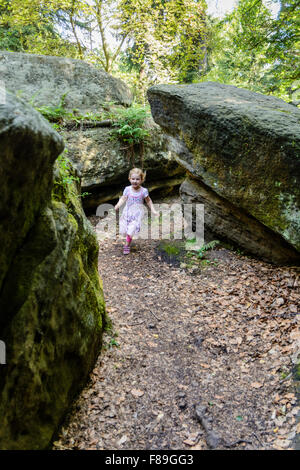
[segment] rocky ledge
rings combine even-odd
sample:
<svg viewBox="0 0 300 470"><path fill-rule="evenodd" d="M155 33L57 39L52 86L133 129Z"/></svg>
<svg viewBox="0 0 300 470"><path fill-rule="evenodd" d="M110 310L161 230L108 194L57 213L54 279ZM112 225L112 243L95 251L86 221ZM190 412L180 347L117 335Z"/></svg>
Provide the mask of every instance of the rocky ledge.
<svg viewBox="0 0 300 470"><path fill-rule="evenodd" d="M218 235L238 243L249 252L276 263L298 263L300 258L300 219L299 215L300 197L300 134L299 130L300 110L277 98L262 95L232 86L209 82L182 86L170 85L159 85L148 89L148 95L153 118L169 136L169 148L175 159L189 172L190 176L195 182L192 192L194 201L204 202L202 189L199 194L199 198L195 197L195 189L197 185L208 189L206 195L214 193L209 205L216 206L217 197L219 218L228 219L229 207L233 208L234 218L238 217L239 233L243 232L242 236L232 237L233 230L231 223L223 224L221 232L215 218L209 216L211 209L207 203L205 220L211 230ZM181 191L187 193L187 183ZM272 239L272 250L268 244ZM257 232L257 223L261 225ZM250 223L254 218L255 224Z"/></svg>

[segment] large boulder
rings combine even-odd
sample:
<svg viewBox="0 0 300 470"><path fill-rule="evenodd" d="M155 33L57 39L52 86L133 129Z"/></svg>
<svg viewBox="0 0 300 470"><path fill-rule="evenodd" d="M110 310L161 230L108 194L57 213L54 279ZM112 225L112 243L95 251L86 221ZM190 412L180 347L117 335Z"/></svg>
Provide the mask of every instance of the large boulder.
<svg viewBox="0 0 300 470"><path fill-rule="evenodd" d="M6 346L6 365L1 365L0 390L0 449L44 449L48 447L72 400L86 380L101 347L101 340L105 317L105 310L101 281L98 274L98 244L91 226L83 213L75 174L71 172L67 180L64 165L56 165L55 160L63 148L62 140L41 115L23 102L8 94L5 103L0 105L1 166L0 179L2 194L0 205L0 235L2 242L0 249L1 271L0 310L0 337Z"/></svg>
<svg viewBox="0 0 300 470"><path fill-rule="evenodd" d="M300 121L300 110L277 98L262 95L232 86L209 82L184 86L168 85L154 86L147 91L153 118L169 136L170 150L178 162L187 169L193 178L203 183L220 197L262 224L280 237L279 250L283 250L281 260L294 262L299 260L300 242L300 219L299 215L300 195L300 161L299 157L300 141L299 125ZM257 250L244 240L240 245L257 255ZM264 255L268 260L275 261L267 250ZM250 230L247 222L244 230ZM230 228L226 234L230 240Z"/></svg>
<svg viewBox="0 0 300 470"><path fill-rule="evenodd" d="M173 158L172 162L166 146L166 139L157 125L149 118L147 124L149 135L144 146L136 146L134 151L126 149L126 145L113 137L111 121L105 118L101 124L97 123L89 129L84 122L76 128L73 122L71 130L67 125L60 132L65 141L69 157L80 172L82 192L89 194L83 199L85 212L94 213L99 204L116 199L121 195L123 189L128 183L128 172L132 166L141 166L147 170L147 185L150 190L166 191L180 185L183 180L184 171ZM0 51L0 76L6 89L16 92L25 100L39 107L57 106L65 94L63 106L66 111L72 112L76 109L75 114L101 113L129 106L132 102L132 95L127 85L122 81L83 61L58 57ZM94 124L92 120L88 124Z"/></svg>
<svg viewBox="0 0 300 470"><path fill-rule="evenodd" d="M38 106L57 106L62 96L66 94L64 102L66 110L71 111L76 108L83 114L87 112L96 112L101 110L104 103L111 102L127 106L131 104L132 100L131 92L124 82L93 66L83 61L69 58L21 53L0 51L0 73L1 79L7 90L20 94L23 99Z"/></svg>
<svg viewBox="0 0 300 470"><path fill-rule="evenodd" d="M7 92L4 103L0 103L0 122L1 152L0 181L3 195L0 199L0 235L1 243L0 266L0 290L4 278L11 264L15 254L33 225L36 218L51 196L53 172L53 163L64 147L62 139L39 113L33 111L32 107L24 104Z"/></svg>

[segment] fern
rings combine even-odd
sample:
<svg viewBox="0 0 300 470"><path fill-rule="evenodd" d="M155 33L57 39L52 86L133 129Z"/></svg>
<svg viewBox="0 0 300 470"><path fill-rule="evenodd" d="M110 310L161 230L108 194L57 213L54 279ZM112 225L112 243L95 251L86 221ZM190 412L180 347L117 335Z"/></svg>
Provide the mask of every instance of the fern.
<svg viewBox="0 0 300 470"><path fill-rule="evenodd" d="M144 128L144 124L147 117L148 113L147 109L141 106L135 104L130 107L125 109L119 109L111 113L110 117L113 122L113 127L116 128L113 132L114 136L127 143L132 146L133 145L142 143L149 134L149 132Z"/></svg>
<svg viewBox="0 0 300 470"><path fill-rule="evenodd" d="M208 243L203 245L197 252L198 259L199 258L203 259L207 251L214 249L216 245L218 245L220 242L218 240L214 240Z"/></svg>

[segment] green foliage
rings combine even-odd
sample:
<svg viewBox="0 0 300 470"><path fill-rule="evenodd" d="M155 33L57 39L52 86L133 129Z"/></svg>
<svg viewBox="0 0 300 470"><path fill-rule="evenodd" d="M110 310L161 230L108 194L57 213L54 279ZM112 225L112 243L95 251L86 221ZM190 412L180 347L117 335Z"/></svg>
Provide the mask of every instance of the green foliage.
<svg viewBox="0 0 300 470"><path fill-rule="evenodd" d="M0 49L13 51L17 51L17 52L25 50L26 48L24 44L27 40L37 34L37 27L33 24L19 24L14 21L13 5L13 1L5 0L0 0Z"/></svg>
<svg viewBox="0 0 300 470"><path fill-rule="evenodd" d="M78 177L74 176L71 161L67 158L66 154L68 151L66 148L63 153L57 158L56 162L58 166L59 170L59 177L55 179L53 189L53 198L57 200L65 199L67 206L70 201L70 195L77 197L77 194L73 187L73 183L79 181Z"/></svg>
<svg viewBox="0 0 300 470"><path fill-rule="evenodd" d="M107 349L109 350L113 349L113 347L119 348L120 346L119 342L115 339L118 337L118 332L116 331L114 331L113 326L111 320L108 320L108 324L105 329L106 334L111 338L107 338L107 339L104 344L103 347L106 351Z"/></svg>
<svg viewBox="0 0 300 470"><path fill-rule="evenodd" d="M193 73L200 73L204 65L206 28L205 15L206 6L203 0L186 0L158 0L154 2L150 0L130 0L120 0L119 7L121 13L121 32L130 40L122 58L123 68L127 63L127 69L137 76L140 89L146 89L150 84L160 82L168 83L177 82L184 83L190 81Z"/></svg>
<svg viewBox="0 0 300 470"><path fill-rule="evenodd" d="M50 122L54 124L59 131L60 126L70 122L74 122L78 123L86 121L100 121L104 119L108 119L112 121L113 130L112 134L113 138L117 138L131 147L135 145L142 145L149 133L145 126L145 122L150 113L150 108L138 104L134 104L127 108L121 108L115 107L113 102L103 103L104 112L96 114L93 113L79 114L75 108L72 112L68 112L65 108L65 101L67 93L62 96L57 106L43 106L35 108ZM31 104L34 104L35 95L31 100Z"/></svg>
<svg viewBox="0 0 300 470"><path fill-rule="evenodd" d="M74 175L74 170L71 162L66 155L68 153L68 149L65 149L62 154L58 157L56 161L59 171L59 177L55 178L52 193L53 198L60 201L64 200L67 206L70 202L72 197L76 198L80 198L85 197L90 193L86 192L79 194L77 188L73 185L80 182L80 178Z"/></svg>
<svg viewBox="0 0 300 470"><path fill-rule="evenodd" d="M65 100L67 93L63 94L57 106L46 106L36 107L36 108L49 122L54 123L59 123L61 124L65 118L70 117L73 115L69 113L68 113L65 108ZM35 97L32 97L34 98L30 101L33 101Z"/></svg>
<svg viewBox="0 0 300 470"><path fill-rule="evenodd" d="M57 183L65 187L75 181L79 181L79 178L72 175L72 166L71 161L63 154L67 153L67 152L66 148L63 153L57 158L57 162L59 166L61 176L61 180Z"/></svg>
<svg viewBox="0 0 300 470"><path fill-rule="evenodd" d="M4 24L0 25L0 49L5 50L17 52L21 52L25 50L24 43L24 37L32 36L36 32L33 27L23 27L21 34L18 29L14 28L10 28L8 24Z"/></svg>
<svg viewBox="0 0 300 470"><path fill-rule="evenodd" d="M61 96L59 103L55 106L50 106L52 105L38 107L34 106L34 102L36 94L31 98L30 104L38 111L51 123L52 123L55 129L59 130L61 126L65 125L67 123L71 122L78 123L86 121L100 121L109 118L109 112L105 111L97 114L89 112L81 115L77 109L73 109L73 112L68 112L65 107L65 101L67 94L67 92ZM106 104L103 105L105 108Z"/></svg>
<svg viewBox="0 0 300 470"><path fill-rule="evenodd" d="M203 63L205 35L205 4L204 0L147 0L66 0L33 0L0 0L0 10L3 9L3 22L11 31L15 30L17 34L17 45L6 39L6 47L36 53L72 57L86 60L102 68L110 74L117 70L117 61L121 53L131 64L131 76L135 76L139 84L136 88L137 94L143 96L146 88L151 82L164 81L170 82L178 80L182 82L190 81L194 72L199 72ZM31 28L33 30L25 33L24 28ZM107 40L112 36L114 40Z"/></svg>
<svg viewBox="0 0 300 470"><path fill-rule="evenodd" d="M170 256L175 256L180 254L180 247L171 242L169 243L166 241L162 241L164 242L160 243L160 249L162 250Z"/></svg>
<svg viewBox="0 0 300 470"><path fill-rule="evenodd" d="M127 108L121 108L114 110L110 115L111 120L112 118L114 128L113 135L130 146L143 143L149 134L149 132L144 128L146 119L149 114L149 108L147 108L137 104L133 104L133 105Z"/></svg>
<svg viewBox="0 0 300 470"><path fill-rule="evenodd" d="M300 74L299 63L299 4L299 0L280 1L281 8L277 17L273 17L268 6L279 2L271 1L267 2L263 0L239 0L235 9L222 20L211 20L209 25L208 64L208 71L201 80L210 80L235 85L266 94L273 94L288 101L299 99L294 95L300 87L296 81Z"/></svg>
<svg viewBox="0 0 300 470"><path fill-rule="evenodd" d="M134 127L134 125L124 124L123 126L116 131L119 137L126 142L130 144L134 144L139 143L148 135L147 131L139 127ZM118 125L116 122L114 125Z"/></svg>
<svg viewBox="0 0 300 470"><path fill-rule="evenodd" d="M64 7L71 1L65 0L50 0L46 2L43 0L0 0L0 48L5 50L25 52L40 54L53 55L72 57L78 57L78 52L74 43L63 37L57 28L57 19L56 14L59 9Z"/></svg>
<svg viewBox="0 0 300 470"><path fill-rule="evenodd" d="M214 240L210 242L206 244L205 244L198 250L197 251L197 257L201 259L204 258L207 252L215 248L220 242L218 240Z"/></svg>
<svg viewBox="0 0 300 470"><path fill-rule="evenodd" d="M200 250L193 249L192 245L196 242L196 238L192 240L163 240L158 244L157 250L162 260L174 265L180 266L180 268L185 269L191 272L194 272L199 269L204 269L208 266L217 266L218 264L217 259L211 260L205 259L205 254L221 242L215 240L202 246Z"/></svg>
<svg viewBox="0 0 300 470"><path fill-rule="evenodd" d="M239 0L234 10L222 20L209 18L206 12L206 4L204 0L96 0L33 0L0 0L0 49L50 55L79 58L118 76L130 85L138 103L146 103L146 88L155 83L186 83L211 80L234 85L266 94L273 94L295 104L300 103L299 36L300 19L299 10L299 0ZM145 136L142 126L130 128L130 124L119 127L119 137L128 144L143 140ZM43 107L41 112L57 126L63 119L83 120L83 116L65 116L59 106L54 108ZM276 18L271 14L269 6L280 4L280 10Z"/></svg>
<svg viewBox="0 0 300 470"><path fill-rule="evenodd" d="M109 350L110 349L114 349L112 348L115 347L119 348L120 346L120 344L113 338L112 337L108 345Z"/></svg>

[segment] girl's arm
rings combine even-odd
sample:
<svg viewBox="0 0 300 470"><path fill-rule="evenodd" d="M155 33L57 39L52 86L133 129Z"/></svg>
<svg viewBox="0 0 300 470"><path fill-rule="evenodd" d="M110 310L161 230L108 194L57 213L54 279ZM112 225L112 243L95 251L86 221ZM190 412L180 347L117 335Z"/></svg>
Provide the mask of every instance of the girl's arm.
<svg viewBox="0 0 300 470"><path fill-rule="evenodd" d="M127 198L127 196L121 196L118 202L114 207L116 211L126 202Z"/></svg>
<svg viewBox="0 0 300 470"><path fill-rule="evenodd" d="M150 197L148 195L145 199L146 202L152 213L156 216L160 215L159 214L155 209L152 201Z"/></svg>

